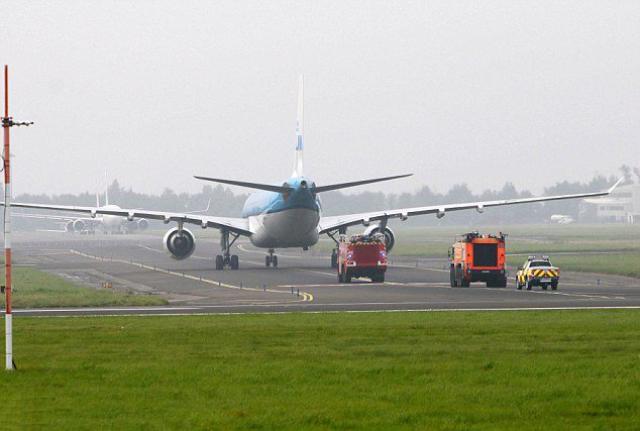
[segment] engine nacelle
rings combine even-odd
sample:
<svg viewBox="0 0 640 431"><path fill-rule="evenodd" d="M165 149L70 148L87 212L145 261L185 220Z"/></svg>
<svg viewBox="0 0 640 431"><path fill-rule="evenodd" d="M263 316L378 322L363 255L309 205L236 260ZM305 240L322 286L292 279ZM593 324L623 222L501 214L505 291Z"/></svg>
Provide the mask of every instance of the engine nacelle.
<svg viewBox="0 0 640 431"><path fill-rule="evenodd" d="M166 232L163 242L165 248L175 260L180 260L185 259L192 255L195 249L195 238L191 231L183 228L181 233L177 226Z"/></svg>
<svg viewBox="0 0 640 431"><path fill-rule="evenodd" d="M137 220L137 226L138 230L143 231L149 228L149 223L147 219L142 218Z"/></svg>
<svg viewBox="0 0 640 431"><path fill-rule="evenodd" d="M364 231L364 235L371 235L376 233L380 233L384 234L385 238L385 243L387 252L391 251L395 243L395 236L392 230L388 226L384 228L383 232L380 232L380 226L377 224L369 227Z"/></svg>
<svg viewBox="0 0 640 431"><path fill-rule="evenodd" d="M73 220L72 228L73 226L73 231L78 232L83 232L85 228L85 222L82 220L78 219L74 221Z"/></svg>

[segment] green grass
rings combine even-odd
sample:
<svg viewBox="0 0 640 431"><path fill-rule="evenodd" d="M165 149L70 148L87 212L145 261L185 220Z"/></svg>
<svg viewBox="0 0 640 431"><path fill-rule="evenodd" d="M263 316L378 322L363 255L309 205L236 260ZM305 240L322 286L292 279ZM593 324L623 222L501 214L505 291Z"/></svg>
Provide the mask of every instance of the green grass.
<svg viewBox="0 0 640 431"><path fill-rule="evenodd" d="M640 313L636 310L590 311L381 313L361 314L311 314L168 317L50 318L15 318L15 354L20 371L0 374L2 429L315 429L364 429L369 430L408 429L537 430L546 429L637 429L640 417Z"/></svg>
<svg viewBox="0 0 640 431"><path fill-rule="evenodd" d="M564 255L556 256L552 259L554 264L565 270L598 273L621 275L640 278L640 252L621 254L623 253L580 255Z"/></svg>
<svg viewBox="0 0 640 431"><path fill-rule="evenodd" d="M94 289L89 287L77 285L62 278L33 268L21 267L13 267L13 288L12 303L15 308L48 307L59 307L66 306L71 307L92 306L158 305L167 304L166 300L158 296L133 294L121 292L110 289ZM0 295L0 305L4 308L5 300L4 295Z"/></svg>

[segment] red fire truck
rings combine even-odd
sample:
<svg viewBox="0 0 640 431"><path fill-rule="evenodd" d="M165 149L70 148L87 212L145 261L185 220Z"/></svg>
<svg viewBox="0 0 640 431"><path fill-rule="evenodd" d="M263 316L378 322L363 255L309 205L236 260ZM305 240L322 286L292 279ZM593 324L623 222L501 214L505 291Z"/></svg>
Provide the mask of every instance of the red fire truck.
<svg viewBox="0 0 640 431"><path fill-rule="evenodd" d="M372 282L384 282L385 274L387 267L387 258L385 242L385 238L383 234L375 234L371 235L355 235L348 239L344 235L340 237L338 248L338 262L337 269L339 283L350 283L353 277L367 277L371 278Z"/></svg>
<svg viewBox="0 0 640 431"><path fill-rule="evenodd" d="M465 233L454 243L449 251L450 269L450 283L452 287L468 287L470 283L478 281L485 282L488 287L506 287L507 283L505 249L505 234L501 233L497 235L482 235L477 232Z"/></svg>

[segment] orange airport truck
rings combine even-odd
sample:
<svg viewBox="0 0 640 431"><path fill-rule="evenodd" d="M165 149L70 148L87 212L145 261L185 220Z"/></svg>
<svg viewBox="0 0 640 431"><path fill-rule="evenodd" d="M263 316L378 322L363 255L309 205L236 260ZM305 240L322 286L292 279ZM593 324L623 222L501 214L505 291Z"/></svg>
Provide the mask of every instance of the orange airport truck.
<svg viewBox="0 0 640 431"><path fill-rule="evenodd" d="M369 277L372 282L384 282L385 274L387 267L387 258L385 242L385 238L383 234L374 234L370 235L354 235L348 240L345 235L341 235L338 246L338 262L337 269L339 283L350 283L353 277Z"/></svg>
<svg viewBox="0 0 640 431"><path fill-rule="evenodd" d="M500 233L496 235L482 235L477 232L462 234L454 243L449 251L450 271L450 283L452 287L468 287L471 282L485 282L488 287L506 287L507 281L505 247L506 234Z"/></svg>

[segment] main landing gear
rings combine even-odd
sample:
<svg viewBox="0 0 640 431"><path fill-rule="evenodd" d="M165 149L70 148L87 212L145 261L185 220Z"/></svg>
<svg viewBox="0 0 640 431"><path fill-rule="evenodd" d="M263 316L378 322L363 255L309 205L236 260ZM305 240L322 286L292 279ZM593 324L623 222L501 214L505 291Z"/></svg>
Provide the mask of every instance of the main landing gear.
<svg viewBox="0 0 640 431"><path fill-rule="evenodd" d="M338 268L338 256L337 249L333 249L331 255L331 268Z"/></svg>
<svg viewBox="0 0 640 431"><path fill-rule="evenodd" d="M331 232L327 232L327 235L336 243L336 248L332 249L331 258L331 268L338 268L338 250L339 242L336 236L339 235L346 235L346 227L342 227L335 231Z"/></svg>
<svg viewBox="0 0 640 431"><path fill-rule="evenodd" d="M278 259L277 255L274 254L275 250L273 249L269 249L268 252L269 253L265 258L265 265L266 267L273 266L275 269L278 265Z"/></svg>
<svg viewBox="0 0 640 431"><path fill-rule="evenodd" d="M239 269L239 260L237 255L230 255L230 249L233 244L239 236L239 234L230 233L228 230L221 230L221 236L220 243L222 251L222 255L216 255L215 262L215 266L216 270L222 270L226 266L230 267L230 269L235 270ZM233 236L233 238L230 242L230 236Z"/></svg>

